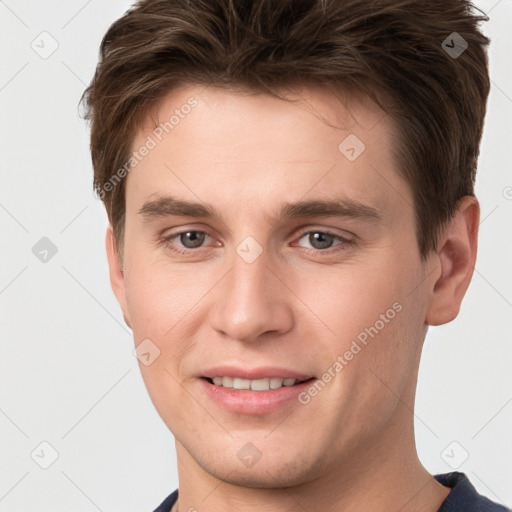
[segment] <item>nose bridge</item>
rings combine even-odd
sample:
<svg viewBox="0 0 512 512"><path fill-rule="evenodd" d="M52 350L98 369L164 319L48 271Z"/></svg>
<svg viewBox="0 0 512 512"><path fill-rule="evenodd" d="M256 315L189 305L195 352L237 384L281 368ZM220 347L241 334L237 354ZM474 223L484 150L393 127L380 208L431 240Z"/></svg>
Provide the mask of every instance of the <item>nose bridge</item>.
<svg viewBox="0 0 512 512"><path fill-rule="evenodd" d="M237 291L239 301L249 299L253 296L260 301L267 296L264 292L264 285L268 284L269 272L268 265L271 264L268 249L264 250L262 246L251 237L246 237L237 247L234 255L232 259L232 270L230 278L232 282L232 289Z"/></svg>
<svg viewBox="0 0 512 512"><path fill-rule="evenodd" d="M257 339L261 334L270 332L285 331L292 326L292 314L286 299L286 290L282 283L275 277L272 270L271 254L252 237L246 237L236 248L231 261L231 270L228 274L217 294L215 305L216 310L214 327L229 337L241 341L252 341Z"/></svg>

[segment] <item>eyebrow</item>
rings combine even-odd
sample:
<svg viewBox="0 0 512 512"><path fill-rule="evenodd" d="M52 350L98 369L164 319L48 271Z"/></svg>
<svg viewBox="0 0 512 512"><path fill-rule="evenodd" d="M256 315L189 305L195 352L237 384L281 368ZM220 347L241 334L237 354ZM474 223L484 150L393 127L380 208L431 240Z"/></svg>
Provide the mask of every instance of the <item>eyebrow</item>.
<svg viewBox="0 0 512 512"><path fill-rule="evenodd" d="M381 214L374 208L357 201L345 199L325 200L316 199L283 204L279 215L280 219L290 219L316 217L336 217L358 219L376 222L381 219ZM149 222L157 218L172 216L207 218L222 220L221 214L210 204L185 201L169 195L152 200L146 201L138 213L143 216L144 222Z"/></svg>

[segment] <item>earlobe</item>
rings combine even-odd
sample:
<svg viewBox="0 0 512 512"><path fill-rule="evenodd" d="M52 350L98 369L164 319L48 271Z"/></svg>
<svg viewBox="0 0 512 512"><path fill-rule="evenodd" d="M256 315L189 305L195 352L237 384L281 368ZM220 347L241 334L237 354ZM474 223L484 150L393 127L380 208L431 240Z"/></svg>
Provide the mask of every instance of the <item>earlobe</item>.
<svg viewBox="0 0 512 512"><path fill-rule="evenodd" d="M445 324L455 319L459 312L462 301L471 281L476 261L480 212L479 204L476 198L472 196L465 196L460 202L456 213L444 229L440 237L435 257L440 268L440 272L432 283L431 296L428 306L426 318L426 323L433 326Z"/></svg>
<svg viewBox="0 0 512 512"><path fill-rule="evenodd" d="M111 287L119 303L122 310L124 319L127 325L131 328L127 308L125 282L124 272L121 265L115 237L111 226L109 225L106 231L105 243L108 262Z"/></svg>

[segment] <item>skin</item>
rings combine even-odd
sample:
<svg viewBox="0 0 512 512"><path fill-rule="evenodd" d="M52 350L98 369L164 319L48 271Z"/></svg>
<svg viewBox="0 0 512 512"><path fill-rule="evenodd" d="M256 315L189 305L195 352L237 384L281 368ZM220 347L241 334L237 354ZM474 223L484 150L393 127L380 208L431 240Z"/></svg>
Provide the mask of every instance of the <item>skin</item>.
<svg viewBox="0 0 512 512"><path fill-rule="evenodd" d="M191 85L172 91L152 112L133 140L133 149L140 148L157 123L165 120L192 96L199 103L127 176L123 272L111 228L107 230L106 243L112 287L137 344L148 338L160 349L160 355L150 366L139 365L155 408L175 437L179 477L179 510L238 511L437 511L450 490L436 482L418 460L414 437L413 408L420 355L428 325L441 325L455 319L471 278L476 257L479 208L476 198L464 197L454 218L440 234L438 248L422 261L415 233L412 191L399 175L391 153L392 121L365 97L350 95L344 105L320 87L304 86L293 93L303 101L288 103L265 94L243 93ZM206 367L230 363L241 367L280 366L320 378L351 345L352 341L397 302L402 309L306 406L293 399L273 413L254 415L229 413L202 393L199 376ZM285 201L348 198L369 205L379 211L380 220L328 217L279 220L278 211ZM221 219L163 216L148 221L139 212L145 202L168 193L187 201L211 203L221 214ZM351 163L337 146L352 132L367 146L361 155ZM249 264L237 254L236 247L249 235L261 245L262 254ZM262 458L250 468L243 465L236 454L248 441L258 448ZM334 238L325 250L309 234L328 231L352 242ZM198 248L176 232L207 231L203 244ZM176 255L169 247L190 248L187 255Z"/></svg>

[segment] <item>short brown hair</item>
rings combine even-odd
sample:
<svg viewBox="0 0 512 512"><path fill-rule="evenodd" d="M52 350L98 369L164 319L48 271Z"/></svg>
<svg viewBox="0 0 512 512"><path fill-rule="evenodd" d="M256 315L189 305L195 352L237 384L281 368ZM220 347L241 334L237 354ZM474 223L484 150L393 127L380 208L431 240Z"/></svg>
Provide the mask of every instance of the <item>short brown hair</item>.
<svg viewBox="0 0 512 512"><path fill-rule="evenodd" d="M372 97L382 106L382 97L390 100L388 111L398 130L393 148L398 170L411 187L415 205L417 241L423 258L435 247L439 231L455 212L460 198L474 194L475 175L490 83L486 50L489 40L479 31L478 23L489 19L467 0L236 0L140 0L109 28L101 43L100 58L93 80L82 98L86 105L86 118L91 121L91 152L94 169L94 188L104 202L121 255L124 235L125 207L125 180L111 181L117 176L124 177L134 137L150 108L180 84L200 84L278 93L283 87L299 83L315 82L331 88L354 87Z"/></svg>

